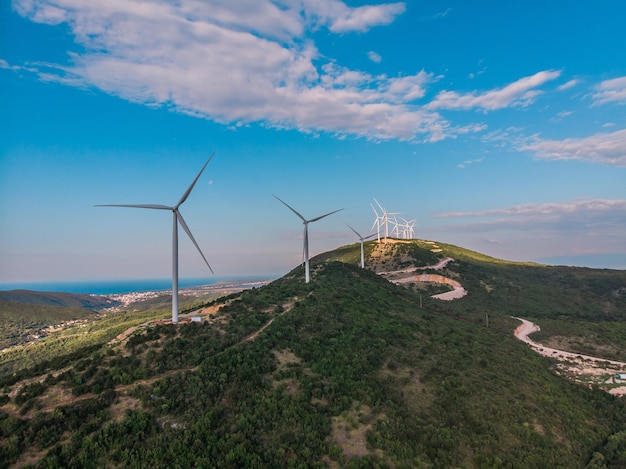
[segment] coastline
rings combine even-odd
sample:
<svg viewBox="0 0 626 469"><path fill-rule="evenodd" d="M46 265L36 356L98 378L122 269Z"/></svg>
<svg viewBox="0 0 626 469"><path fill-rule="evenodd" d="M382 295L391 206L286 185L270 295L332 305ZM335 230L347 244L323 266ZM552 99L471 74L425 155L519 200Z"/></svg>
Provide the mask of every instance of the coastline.
<svg viewBox="0 0 626 469"><path fill-rule="evenodd" d="M249 289L260 287L269 283L276 278L261 278L255 279L250 278L238 281L234 280L223 280L215 283L193 286L179 289L179 295L192 296L197 297L214 293L225 295ZM161 290L143 291L120 293L104 294L95 295L112 299L120 302L122 306L117 306L111 309L123 308L133 303L158 297L159 296L171 295L171 289L163 289Z"/></svg>

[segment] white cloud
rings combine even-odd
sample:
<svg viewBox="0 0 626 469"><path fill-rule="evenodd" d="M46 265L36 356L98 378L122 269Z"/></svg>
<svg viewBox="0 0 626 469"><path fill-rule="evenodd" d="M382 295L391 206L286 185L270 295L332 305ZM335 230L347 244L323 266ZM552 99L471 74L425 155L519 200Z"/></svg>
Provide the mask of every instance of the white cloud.
<svg viewBox="0 0 626 469"><path fill-rule="evenodd" d="M476 108L487 110L495 110L515 106L525 107L532 103L541 92L537 88L547 82L556 78L561 75L559 71L542 71L530 76L522 78L502 88L480 93L474 92L466 94L461 94L454 91L441 91L432 102L425 106L429 109L461 109L465 110Z"/></svg>
<svg viewBox="0 0 626 469"><path fill-rule="evenodd" d="M519 144L518 151L533 151L538 158L554 160L579 160L595 163L625 167L626 163L626 128L612 133L600 133L584 138L572 138L561 140L546 140L535 136L530 143Z"/></svg>
<svg viewBox="0 0 626 469"><path fill-rule="evenodd" d="M377 63L381 63L382 59L382 57L377 53L373 51L369 51L368 54L368 58L373 62Z"/></svg>
<svg viewBox="0 0 626 469"><path fill-rule="evenodd" d="M154 106L164 106L177 111L231 125L244 125L254 122L277 128L294 128L304 132L327 132L337 135L355 135L375 140L435 141L480 128L475 126L457 129L435 112L415 104L425 95L425 87L437 78L423 71L414 75L394 77L378 76L341 67L320 54L308 36L312 28L328 26L332 32L364 31L373 26L387 24L406 9L402 2L352 8L337 0L295 1L245 0L234 2L225 0L164 2L149 0L15 0L15 10L34 21L50 24L67 23L82 51L70 54L70 65L48 64L37 72L42 80L55 80L72 86L95 87L128 100Z"/></svg>
<svg viewBox="0 0 626 469"><path fill-rule="evenodd" d="M604 81L595 87L595 92L591 95L594 101L593 105L599 105L609 103L626 104L626 76Z"/></svg>
<svg viewBox="0 0 626 469"><path fill-rule="evenodd" d="M576 79L573 79L561 85L557 88L559 91L563 91L571 88L577 85L580 82Z"/></svg>
<svg viewBox="0 0 626 469"><path fill-rule="evenodd" d="M340 1L328 0L324 1L311 1L305 2L307 6L314 8L317 15L327 20L329 25L330 30L336 33L341 33L353 31L366 31L374 26L390 24L394 21L397 16L405 12L406 8L405 3L391 3L372 6L368 5L354 8L349 7Z"/></svg>

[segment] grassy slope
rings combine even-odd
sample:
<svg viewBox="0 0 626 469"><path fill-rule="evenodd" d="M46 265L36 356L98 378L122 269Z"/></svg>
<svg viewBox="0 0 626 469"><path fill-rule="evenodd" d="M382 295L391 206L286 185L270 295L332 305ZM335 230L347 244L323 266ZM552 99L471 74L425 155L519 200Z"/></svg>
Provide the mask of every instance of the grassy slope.
<svg viewBox="0 0 626 469"><path fill-rule="evenodd" d="M0 417L0 440L6 461L17 461L27 451L40 452L46 465L96 467L107 465L162 467L203 465L237 467L253 465L293 466L375 464L403 467L583 467L605 445L620 448L626 415L624 404L606 394L570 384L553 373L551 362L538 356L511 335L515 322L508 317L510 303L517 314L542 298L525 291L533 289L524 282L536 274L505 263L499 266L465 259L445 270L447 274L461 275L471 294L462 301L446 303L426 298L421 309L416 295L371 273L342 263L314 264L314 281L306 286L301 280L302 268L262 289L248 291L222 310L223 317L212 325L162 326L131 339L127 348L76 358L74 369L40 387L27 388L4 407L8 413L22 409L23 415ZM51 412L35 412L63 389L85 398ZM568 283L552 290L557 312L567 310ZM273 318L274 322L253 341L242 340ZM481 321L486 310L493 316L488 330ZM517 281L526 295L516 302ZM480 283L488 279L491 293Z"/></svg>

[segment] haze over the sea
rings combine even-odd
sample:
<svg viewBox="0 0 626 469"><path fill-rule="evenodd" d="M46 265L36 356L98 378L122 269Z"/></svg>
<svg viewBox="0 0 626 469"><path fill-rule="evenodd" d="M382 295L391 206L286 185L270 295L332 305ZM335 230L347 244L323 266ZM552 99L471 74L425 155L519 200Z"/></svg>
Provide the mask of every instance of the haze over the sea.
<svg viewBox="0 0 626 469"><path fill-rule="evenodd" d="M85 281L37 282L7 283L0 283L0 290L15 290L19 289L49 292L63 292L85 294L107 295L151 291L171 291L171 279L164 278L162 279L140 279L118 280ZM272 276L239 276L233 277L198 278L179 279L179 288L190 288L221 283L230 284L251 284L272 279Z"/></svg>

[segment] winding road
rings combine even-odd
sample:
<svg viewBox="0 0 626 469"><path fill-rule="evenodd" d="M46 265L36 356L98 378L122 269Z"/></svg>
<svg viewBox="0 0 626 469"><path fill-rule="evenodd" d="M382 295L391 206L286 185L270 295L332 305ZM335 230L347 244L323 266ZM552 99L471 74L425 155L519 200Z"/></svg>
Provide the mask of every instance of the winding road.
<svg viewBox="0 0 626 469"><path fill-rule="evenodd" d="M514 333L517 338L531 346L536 352L544 356L563 359L580 359L593 362L608 363L620 367L626 368L626 362L622 362L575 353L559 350L547 347L533 341L529 337L530 334L540 331L540 327L536 324L524 319L517 317L512 317L522 322L522 324L516 328L515 333Z"/></svg>
<svg viewBox="0 0 626 469"><path fill-rule="evenodd" d="M459 282L440 275L430 274L422 274L393 280L393 283L399 284L415 282L426 282L441 283L450 285L454 290L434 295L432 297L440 300L449 301L461 298L465 296L467 292ZM380 272L379 274L387 275L390 274L399 274L419 271L429 269L436 270L440 270L446 267L450 262L455 260L452 258L448 257L443 259L435 265L420 267L413 267L406 269L388 272Z"/></svg>
<svg viewBox="0 0 626 469"><path fill-rule="evenodd" d="M549 348L530 340L529 335L540 330L538 325L522 318L511 316L523 323L514 330L515 337L529 345L533 350L543 356L555 359L558 363L557 368L571 379L582 384L597 386L609 393L618 396L626 396L626 379L620 379L618 375L623 374L626 370L626 362L611 360Z"/></svg>

